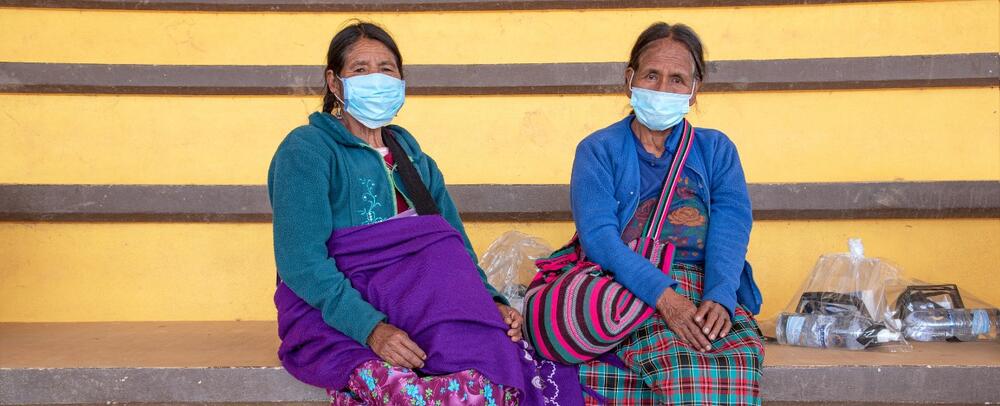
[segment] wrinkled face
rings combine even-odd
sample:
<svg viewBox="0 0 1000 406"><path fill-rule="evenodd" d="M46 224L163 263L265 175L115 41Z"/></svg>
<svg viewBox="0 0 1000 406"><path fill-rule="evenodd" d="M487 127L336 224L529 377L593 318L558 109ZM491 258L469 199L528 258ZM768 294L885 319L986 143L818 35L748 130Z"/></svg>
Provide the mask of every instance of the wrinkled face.
<svg viewBox="0 0 1000 406"><path fill-rule="evenodd" d="M326 71L326 77L328 85L337 96L342 98L341 83L337 78L338 74L342 78L365 75L373 73L380 73L397 78L401 78L398 62L392 52L381 42L368 38L361 38L347 49L344 66L340 72Z"/></svg>
<svg viewBox="0 0 1000 406"><path fill-rule="evenodd" d="M631 78L631 86L663 92L686 94L691 94L694 83L694 61L689 50L681 43L668 38L652 41L639 57L637 69L627 68L624 77L627 87ZM627 96L631 97L631 90L626 88ZM691 101L693 105L695 97L692 97Z"/></svg>

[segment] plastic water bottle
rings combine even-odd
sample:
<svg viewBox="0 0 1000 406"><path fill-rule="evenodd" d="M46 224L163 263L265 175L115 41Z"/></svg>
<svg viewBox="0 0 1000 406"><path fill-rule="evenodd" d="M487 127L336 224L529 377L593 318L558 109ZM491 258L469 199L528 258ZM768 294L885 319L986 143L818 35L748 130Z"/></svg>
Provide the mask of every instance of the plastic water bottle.
<svg viewBox="0 0 1000 406"><path fill-rule="evenodd" d="M832 315L789 313L781 313L778 318L776 336L780 344L818 348L841 348L853 350L862 350L868 346L858 341L863 332L872 326L872 321L865 317L854 315Z"/></svg>
<svg viewBox="0 0 1000 406"><path fill-rule="evenodd" d="M972 341L980 339L997 340L998 318L998 309L927 309L911 312L904 320L906 337L918 341L943 341L953 337L963 341Z"/></svg>

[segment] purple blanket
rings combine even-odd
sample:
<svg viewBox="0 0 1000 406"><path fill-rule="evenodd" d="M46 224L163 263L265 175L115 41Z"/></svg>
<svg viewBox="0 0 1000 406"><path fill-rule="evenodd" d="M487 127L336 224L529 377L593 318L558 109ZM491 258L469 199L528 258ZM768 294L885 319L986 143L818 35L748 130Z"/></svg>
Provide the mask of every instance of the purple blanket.
<svg viewBox="0 0 1000 406"><path fill-rule="evenodd" d="M387 315L387 322L405 331L428 355L422 374L439 375L475 369L495 383L520 389L524 405L581 405L583 401L576 368L547 361L535 356L524 342L514 343L506 336L506 326L465 249L461 237L442 217L435 215L398 218L375 224L336 230L328 241L329 255L335 259L339 268L367 301ZM350 373L363 362L378 358L373 352L324 323L318 310L308 305L281 282L275 294L281 344L278 354L285 369L298 379L311 385L338 390L345 388Z"/></svg>

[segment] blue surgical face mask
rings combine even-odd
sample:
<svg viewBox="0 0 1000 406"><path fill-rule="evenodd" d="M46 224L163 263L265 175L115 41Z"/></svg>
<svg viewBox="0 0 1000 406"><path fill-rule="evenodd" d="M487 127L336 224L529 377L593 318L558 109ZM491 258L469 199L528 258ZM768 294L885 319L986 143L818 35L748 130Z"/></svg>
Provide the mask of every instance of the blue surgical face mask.
<svg viewBox="0 0 1000 406"><path fill-rule="evenodd" d="M343 86L344 100L340 101L344 104L345 111L367 128L376 129L389 124L401 108L404 102L405 94L405 81L380 73L370 74L341 78Z"/></svg>
<svg viewBox="0 0 1000 406"><path fill-rule="evenodd" d="M629 82L632 93L630 101L637 118L641 124L654 131L663 131L679 123L690 110L690 101L693 96L697 80L693 84L691 94L681 94L657 91L631 86L632 77Z"/></svg>

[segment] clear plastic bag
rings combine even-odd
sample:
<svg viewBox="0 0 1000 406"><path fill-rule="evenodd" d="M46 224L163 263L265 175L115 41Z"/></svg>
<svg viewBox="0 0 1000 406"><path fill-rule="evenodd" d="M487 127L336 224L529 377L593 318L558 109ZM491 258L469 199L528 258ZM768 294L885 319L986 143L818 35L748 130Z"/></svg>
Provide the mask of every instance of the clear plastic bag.
<svg viewBox="0 0 1000 406"><path fill-rule="evenodd" d="M896 283L901 276L900 271L886 260L865 257L862 242L858 239L851 239L848 243L851 252L824 255L820 257L811 273L784 311L767 324L773 324L775 337L780 344L820 348L832 348L854 350L877 348L890 351L906 351L911 348L901 333L901 324L893 318L894 312L887 300L886 287Z"/></svg>
<svg viewBox="0 0 1000 406"><path fill-rule="evenodd" d="M551 255L552 250L551 246L543 240L517 231L510 231L503 234L491 244L480 260L480 265L486 273L488 281L494 287L510 302L512 307L522 312L523 301L529 284L537 272L535 260Z"/></svg>
<svg viewBox="0 0 1000 406"><path fill-rule="evenodd" d="M902 327L902 331L907 339L918 341L1000 341L1000 309L969 294L954 284L932 284L917 280L902 278L888 288L887 293L892 300L889 307L893 317Z"/></svg>

